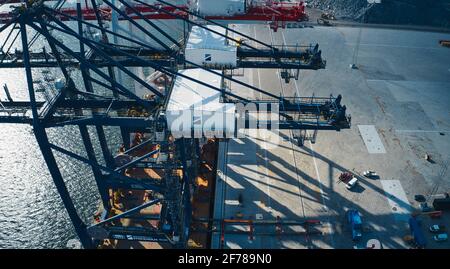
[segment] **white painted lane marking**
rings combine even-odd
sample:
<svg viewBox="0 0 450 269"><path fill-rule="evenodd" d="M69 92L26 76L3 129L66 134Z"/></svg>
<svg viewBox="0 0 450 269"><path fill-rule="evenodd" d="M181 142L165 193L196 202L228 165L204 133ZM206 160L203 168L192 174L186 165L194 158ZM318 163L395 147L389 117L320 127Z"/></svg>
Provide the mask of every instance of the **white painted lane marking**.
<svg viewBox="0 0 450 269"><path fill-rule="evenodd" d="M266 184L267 188L266 187L267 193L267 206L270 210L271 208L271 198L270 189L269 178L268 161L267 152L268 148L267 146L266 139L268 138L266 134L263 138L262 136L262 148L264 152L264 159L265 163L264 168L264 172L266 180ZM261 82L261 78L259 69L255 69L257 70L257 75L259 88L261 88L262 87ZM262 100L262 94L260 91L260 97ZM258 133L261 134L261 131L263 130L258 130Z"/></svg>
<svg viewBox="0 0 450 269"><path fill-rule="evenodd" d="M439 131L427 130L395 130L395 132L402 133L450 133L450 131L441 131L437 130Z"/></svg>
<svg viewBox="0 0 450 269"><path fill-rule="evenodd" d="M267 137L264 137L263 140L262 145L264 153L264 159L265 163L264 167L264 171L266 179L267 193L267 200L268 198L267 205L267 206L270 210L271 208L271 198L270 191L269 176L268 163L267 150L267 145L265 139L267 139Z"/></svg>
<svg viewBox="0 0 450 269"><path fill-rule="evenodd" d="M243 156L246 155L242 152L228 152L227 155L232 156Z"/></svg>
<svg viewBox="0 0 450 269"><path fill-rule="evenodd" d="M257 69L258 84L261 90L262 87L261 82L261 78L259 69ZM260 91L260 95L262 99L262 94Z"/></svg>
<svg viewBox="0 0 450 269"><path fill-rule="evenodd" d="M386 153L386 151L382 142L378 134L374 125L358 125L359 130L367 149L369 153L374 154L381 154Z"/></svg>
<svg viewBox="0 0 450 269"><path fill-rule="evenodd" d="M322 199L323 209L326 211L328 211L328 208L325 203L325 198L324 193L322 187L323 184L322 183L318 168L316 159L315 154L315 152L312 144L310 140L309 143L309 145L311 150L314 164L316 173L319 183L320 187L320 191Z"/></svg>
<svg viewBox="0 0 450 269"><path fill-rule="evenodd" d="M387 199L392 213L396 221L403 221L407 222L410 217L412 211L412 207L409 202L399 180L380 180Z"/></svg>
<svg viewBox="0 0 450 269"><path fill-rule="evenodd" d="M225 204L228 205L236 205L234 206L240 205L239 201L237 200L225 200Z"/></svg>
<svg viewBox="0 0 450 269"><path fill-rule="evenodd" d="M267 152L268 148L266 142L267 136L263 137L261 137L262 139L262 148L264 152L264 162L265 160L264 168L264 172L266 180L267 200L267 206L270 211L271 207L271 200L270 187L269 178L268 161ZM258 81L258 85L261 90L262 87L261 78L259 69L256 69ZM256 40L256 28L255 25L253 28L254 32L254 36ZM260 99L262 99L262 93L260 92L259 91ZM261 134L261 130L258 130L258 133Z"/></svg>
<svg viewBox="0 0 450 269"><path fill-rule="evenodd" d="M237 178L233 178L229 175L234 173L238 174L243 173L245 172L248 177L256 178L256 175L253 169L255 169L255 165L244 165L232 164L232 162L236 162L230 157L228 157L227 172L226 178L226 182L225 183L231 188L238 190L244 190L245 188L239 183Z"/></svg>
<svg viewBox="0 0 450 269"><path fill-rule="evenodd" d="M254 69L250 69L249 76L249 81L250 83L248 84L252 85L254 82ZM231 88L231 85L230 86Z"/></svg>
<svg viewBox="0 0 450 269"><path fill-rule="evenodd" d="M258 78L258 84L259 88L261 88L261 84L260 75L259 69L256 69L257 74ZM257 39L256 36L256 27L257 26L253 25L253 32L254 38L255 40ZM257 46L256 41L253 41L254 43L253 45L256 47ZM254 97L256 97L255 95L255 91L252 91L254 95ZM261 98L262 94L262 93L259 93Z"/></svg>
<svg viewBox="0 0 450 269"><path fill-rule="evenodd" d="M416 49L427 50L425 49L432 50L442 50L442 48L436 47L432 47L414 46L394 45L386 44L375 44L363 43L358 44L361 46L384 47L398 48L411 49ZM357 43L352 43L346 42L345 45L351 46L355 46L356 44Z"/></svg>
<svg viewBox="0 0 450 269"><path fill-rule="evenodd" d="M367 82L382 82L401 83L415 83L432 84L436 83L443 84L450 84L450 82L448 81L442 81L444 80L437 81L417 80L407 80L389 79L366 79Z"/></svg>

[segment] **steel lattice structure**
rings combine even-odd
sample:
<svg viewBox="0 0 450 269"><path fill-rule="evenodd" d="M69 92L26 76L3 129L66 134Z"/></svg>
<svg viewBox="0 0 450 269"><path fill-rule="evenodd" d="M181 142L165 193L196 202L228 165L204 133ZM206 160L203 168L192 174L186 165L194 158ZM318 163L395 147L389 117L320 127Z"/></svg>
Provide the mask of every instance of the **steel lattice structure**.
<svg viewBox="0 0 450 269"><path fill-rule="evenodd" d="M127 7L127 11L118 8L108 0L103 1L108 7L139 30L139 34L144 35L155 41L160 46L152 46L135 38L112 31L105 27L101 9L95 0L90 1L91 9L95 14L95 22L84 19L81 4L77 3L76 14L61 12L61 4L49 8L42 0L27 3L15 9L7 23L0 27L0 33L9 29L7 39L1 47L0 68L25 68L30 101L9 101L0 103L0 122L31 124L40 148L55 185L83 246L87 248L94 248L97 240L102 238L162 242L166 242L175 247L184 248L188 239L191 216L191 194L198 165L200 138L173 138L163 115L176 77L182 77L220 92L223 96L223 102L237 102L263 104L274 103L280 105L280 129L311 130L338 130L350 127L350 120L341 104L341 97L309 98L278 96L236 79L226 72L231 67L201 65L188 61L182 54L186 42L176 40L165 32L133 5L123 0L117 1ZM317 45L304 47L272 46L184 9L162 1L157 1L171 8L157 10L169 17L185 21L188 30L193 25L207 29L206 24L214 24L256 43L258 47L240 41L227 35L223 36L230 41L239 43L237 68L273 68L285 70L320 69L326 66ZM57 164L54 152L58 152L89 166L92 170L101 199L104 213L94 225L84 223L78 214ZM223 81L230 81L267 96L268 100L250 100L237 94L184 75L178 71L187 68L197 68L220 76ZM56 68L61 72L63 79L55 94L44 101L37 101L33 75L33 68ZM70 126L78 126L87 158L78 155L69 148L63 148L50 142L47 133L48 128ZM112 211L113 200L110 191L118 189L151 191L152 197L146 202L119 213ZM135 66L152 68L168 77L164 93L128 69ZM120 128L124 147L119 155L113 154L108 146L104 126L116 126ZM149 96L138 96L116 77L116 71L120 71L132 81L148 90ZM152 220L158 223L152 227L127 227L115 225L116 221L125 218ZM148 168L162 170L162 179L133 177L128 171L136 168ZM36 51L30 49L35 38L28 36L31 29L46 40L49 48ZM95 156L92 135L97 135L105 166ZM162 208L157 216L142 216L139 211L157 205ZM58 34L69 36L78 43L75 50L57 38ZM134 144L130 137L130 133L143 133L146 139ZM81 73L82 83L75 83L70 69L75 69ZM23 50L11 52L11 48L19 35ZM134 4L154 10L158 7L139 0L134 0ZM85 33L85 29L95 29L102 37L97 39ZM130 42L128 47L110 41L111 37ZM76 22L76 30L64 24L68 20ZM157 145L153 150L142 153L142 149L150 145ZM87 126L95 126L95 134L89 133ZM154 31L165 37L166 41L156 38ZM139 111L138 115L130 115L130 110ZM137 23L135 19L140 19L145 25ZM9 96L7 85L4 89Z"/></svg>

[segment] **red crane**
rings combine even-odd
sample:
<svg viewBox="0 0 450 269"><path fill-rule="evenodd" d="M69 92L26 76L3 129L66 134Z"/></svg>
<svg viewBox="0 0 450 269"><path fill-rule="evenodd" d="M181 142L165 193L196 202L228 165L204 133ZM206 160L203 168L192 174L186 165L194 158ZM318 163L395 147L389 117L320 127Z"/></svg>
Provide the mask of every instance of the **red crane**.
<svg viewBox="0 0 450 269"><path fill-rule="evenodd" d="M291 3L264 1L250 4L247 9L247 13L228 16L205 16L206 19L213 20L238 21L266 21L271 23L271 28L276 31L279 26L284 28L287 22L296 22L308 20L308 17L305 11L305 6L303 2ZM158 5L157 9L142 5L135 5L134 8L144 15L144 18L158 20L169 20L182 17L188 19L188 14L182 10L190 8L187 6L179 6L175 7ZM94 9L90 7L83 7L82 12L83 20L95 20L96 18ZM112 10L110 7L98 7L103 20L111 20ZM75 18L77 13L76 8L61 8L60 12ZM13 15L9 12L0 12L0 24L8 22ZM0 0L0 5L7 4L18 4L25 2L22 0ZM124 12L133 19L140 19L140 16L136 15L131 9L125 7ZM72 19L58 14L59 19L64 22ZM126 20L122 16L118 16L118 20ZM158 9L163 9L165 12Z"/></svg>

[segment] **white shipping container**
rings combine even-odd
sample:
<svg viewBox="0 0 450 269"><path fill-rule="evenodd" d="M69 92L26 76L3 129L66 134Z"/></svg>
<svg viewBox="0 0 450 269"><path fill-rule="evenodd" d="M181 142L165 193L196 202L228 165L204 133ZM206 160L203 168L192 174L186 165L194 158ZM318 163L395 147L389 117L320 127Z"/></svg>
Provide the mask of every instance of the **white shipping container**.
<svg viewBox="0 0 450 269"><path fill-rule="evenodd" d="M185 78L178 76L175 80L174 86L172 90L166 112L166 117L169 129L176 138L181 136L190 137L192 128L195 134L199 136L203 135L209 137L221 137L224 131L229 138L234 135L236 117L234 104L220 102L220 92ZM217 88L221 88L221 76L209 72L201 69L186 69L179 72L189 78L193 78L206 83Z"/></svg>
<svg viewBox="0 0 450 269"><path fill-rule="evenodd" d="M185 50L185 59L199 65L221 66L234 67L237 65L237 46L229 45L225 37L197 26L193 26ZM226 34L226 30L218 26L208 26L208 28L224 35Z"/></svg>

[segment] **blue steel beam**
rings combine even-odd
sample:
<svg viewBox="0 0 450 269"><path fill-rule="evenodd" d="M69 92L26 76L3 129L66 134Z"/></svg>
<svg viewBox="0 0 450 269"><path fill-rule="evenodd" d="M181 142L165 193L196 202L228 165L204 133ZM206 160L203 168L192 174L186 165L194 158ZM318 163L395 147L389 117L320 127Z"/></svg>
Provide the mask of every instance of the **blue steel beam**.
<svg viewBox="0 0 450 269"><path fill-rule="evenodd" d="M136 129L150 127L149 121L145 119L120 117L122 118L104 117L94 117L90 118L83 118L75 120L65 121L57 123L49 122L45 124L45 127L60 127L68 125L93 125L118 126L126 128L124 129L131 128ZM334 123L330 120L324 121L301 121L287 120L279 121L278 126L279 129L290 129L319 130L337 130L350 128L350 123L344 119ZM0 123L32 124L33 120L32 118L19 116L0 116ZM157 168L163 169L164 165L150 163L146 165L136 165L136 167ZM264 126L270 126L271 122L269 121L256 121L256 128L264 128ZM245 122L247 129L255 123L247 120ZM194 133L194 129L191 132L192 138ZM129 146L125 145L128 150Z"/></svg>
<svg viewBox="0 0 450 269"><path fill-rule="evenodd" d="M195 82L202 85L223 93L223 90L201 81L184 75L153 63L150 61L142 59L136 56L126 52L122 51L111 46L107 44L101 43L86 39L78 35L72 30L60 22L53 20L65 30L51 26L50 24L49 26L54 28L67 34L77 37L86 41L86 44L98 52L104 53L92 44L96 44L105 48L107 48L117 52L134 59L138 62L143 64L147 64L153 68L167 74L176 75L180 76ZM195 66L209 72L227 79L244 86L255 91L260 92L273 98L287 102L284 98L275 95L243 82L233 78L230 76L226 76L221 73L215 71L189 61L185 60L185 62ZM225 92L225 94L240 99L238 100L249 101L246 99L236 95L229 92Z"/></svg>
<svg viewBox="0 0 450 269"><path fill-rule="evenodd" d="M259 51L259 49L248 44L242 43L238 40L230 37L219 32L208 28L200 23L194 22L194 21L183 17L171 12L167 11L163 9L158 9L157 6L137 0L133 0L139 3L150 8L157 9L161 12L168 14L178 19L186 21L187 23L195 25L201 28L206 29L229 40L233 41L256 51ZM276 50L278 49L261 41L236 31L223 25L217 23L206 19L185 9L176 6L166 2L163 3L178 9L182 10L192 15L200 18L213 24L223 28L228 31L233 32L237 34L262 45L265 47Z"/></svg>
<svg viewBox="0 0 450 269"><path fill-rule="evenodd" d="M105 228L108 231L110 239L121 240L130 240L143 241L163 243L170 242L166 234L163 233L154 229L150 229L142 227L132 227L114 226L110 226Z"/></svg>
<svg viewBox="0 0 450 269"><path fill-rule="evenodd" d="M328 105L335 110L337 106L343 98L338 95L337 97L313 97L313 100L309 97L284 97L288 102L281 105L279 101L267 99L254 100L250 101L255 104L256 109L261 105L279 105L286 111L291 111L310 112L312 113L316 111L325 112ZM112 100L114 100L110 109L121 109L139 105L140 104L133 100L115 100L111 98L105 98L100 95L93 95L93 97L103 97L103 100L95 99L89 100L67 99L63 100L59 103L58 108L88 108L92 109L103 108L108 108ZM7 102L3 101L2 104L7 108L30 108L32 104L28 101L17 101ZM159 103L153 100L143 100L147 103L146 107L152 107L156 108ZM46 103L42 101L37 101L35 105L39 108L43 106ZM246 109L252 109L250 107Z"/></svg>
<svg viewBox="0 0 450 269"><path fill-rule="evenodd" d="M175 162L176 163L164 163L146 162L143 162L133 165L137 168L142 168L161 169L181 169L184 167L180 164Z"/></svg>
<svg viewBox="0 0 450 269"><path fill-rule="evenodd" d="M20 31L18 31L8 47L5 53L3 49L10 37L10 35L5 39L1 49L0 51L4 54L1 60L0 61L1 64L7 56L10 50L19 36L20 36ZM0 33L1 33L10 26L14 23L14 25L12 28L10 34L14 30L17 25L18 21L18 17L14 17L13 19L6 24L5 24L1 27L0 28Z"/></svg>
<svg viewBox="0 0 450 269"><path fill-rule="evenodd" d="M140 41L112 31L107 29L102 28L97 25L90 23L86 21L82 20L81 23L89 27L91 27L99 30L104 29L105 32L109 34L133 43L162 54L165 54L169 55L170 51L157 50L156 48L150 46L150 45ZM68 15L59 11L44 7L45 10L50 13L55 13L58 15L63 16L70 19L75 21L79 20L75 17Z"/></svg>
<svg viewBox="0 0 450 269"><path fill-rule="evenodd" d="M115 100L111 98L105 98L99 95L95 96L104 98L102 100L96 99L87 99L83 100L79 99L67 99L63 100L58 104L58 108L65 108L78 109L82 108L91 109L95 109L108 108L112 100L114 101L110 109L122 109L140 105L136 101L132 100ZM17 101L9 102L2 101L3 106L6 108L27 108L31 109L31 103L28 101ZM148 107L155 107L158 103L155 101L148 100L144 100ZM36 107L41 108L45 103L44 101L36 101Z"/></svg>
<svg viewBox="0 0 450 269"><path fill-rule="evenodd" d="M60 127L68 125L97 125L112 126L116 126L130 128L139 129L151 127L155 120L149 118L139 117L113 117L97 115L93 115L92 117L80 117L76 119L72 119L60 122L47 122L46 125L48 127Z"/></svg>
<svg viewBox="0 0 450 269"><path fill-rule="evenodd" d="M105 176L104 182L105 186L112 189L116 189L121 188L119 189L134 190L149 190L148 184L158 185L154 182L158 181L161 181L161 179L151 179L147 178L143 179L125 180L117 179L110 179L106 177Z"/></svg>
<svg viewBox="0 0 450 269"><path fill-rule="evenodd" d="M33 123L33 119L29 117L25 116L0 116L0 123L6 123L23 124L29 124L31 125Z"/></svg>
<svg viewBox="0 0 450 269"><path fill-rule="evenodd" d="M240 60L238 63L239 67L252 68L281 68L304 69L316 69L325 67L320 62L320 57L318 57L319 62L313 61L309 64L297 63L276 62L264 61L246 61ZM316 50L317 44L315 49L308 53L305 51L284 51L286 50L279 51L267 50L263 50L256 52L249 50L245 50L241 48L238 52L238 58L242 53L242 56L247 57L260 57L283 58L297 58L305 56L310 56L312 52L313 54L321 53ZM122 64L127 66L142 65L137 63L128 61L122 62ZM145 46L145 44L142 44L136 40L131 39L127 37L121 36L121 38L125 38L130 41ZM158 61L158 63L166 66L171 64L168 62L166 63L163 61ZM97 65L105 65L99 62L98 61Z"/></svg>
<svg viewBox="0 0 450 269"><path fill-rule="evenodd" d="M104 132L103 126L99 125L95 125L97 136L98 137L102 153L104 159L107 167L110 168L114 167L114 162L111 154L106 140L106 136ZM89 70L84 65L80 65L81 73L82 71L83 81L84 85L87 92L94 93L94 88L93 90L92 82L88 80L89 74ZM78 32L81 36L83 33L83 24L81 23L82 19L81 3L77 1L77 6ZM85 48L83 42L79 42L80 50L80 54L85 60ZM112 92L113 91L118 89L111 88ZM108 108L108 111L111 107L112 103ZM105 206L104 206L104 208L110 208ZM109 198L108 201L109 203Z"/></svg>
<svg viewBox="0 0 450 269"><path fill-rule="evenodd" d="M15 16L17 17L14 17L9 21L5 24L1 26L0 27L0 33L1 33L10 26L14 23L14 24L19 21L18 20L19 17Z"/></svg>
<svg viewBox="0 0 450 269"><path fill-rule="evenodd" d="M121 95L126 96L127 96L127 94L110 85L92 77L90 74L86 74L86 78L89 82L93 82L98 85L105 88L110 90L112 91L116 91L120 93ZM88 61L87 58L86 61ZM93 93L90 94L93 95Z"/></svg>
<svg viewBox="0 0 450 269"><path fill-rule="evenodd" d="M53 114L57 108L58 104L65 98L65 90L62 90L57 93L53 98L46 102L45 103L40 111L40 115L39 116L43 122L47 122L53 115Z"/></svg>
<svg viewBox="0 0 450 269"><path fill-rule="evenodd" d="M173 51L167 44L159 39L147 30L124 12L108 1L107 0L103 0L104 4L105 3L109 6L119 14L123 16L123 18L125 18L136 27L144 33L150 37L165 49L168 51Z"/></svg>
<svg viewBox="0 0 450 269"><path fill-rule="evenodd" d="M52 42L53 42L59 47L65 51L70 54L83 64L84 64L99 75L100 76L106 80L111 81L115 86L123 91L127 96L128 97L135 100L141 104L141 105L146 106L146 103L140 98L126 88L122 85L113 80L110 79L109 76L102 72L99 68L85 60L83 58L63 44L50 35L46 37L46 38ZM39 26L33 24L33 23L28 24L34 29L39 32L42 30L38 27ZM153 89L153 91L157 92L158 97L162 95L157 91L157 90ZM150 87L147 83L147 88Z"/></svg>
<svg viewBox="0 0 450 269"><path fill-rule="evenodd" d="M190 225L190 221L192 213L190 194L190 178L193 178L193 175L190 174L187 164L185 138L180 138L177 142L178 150L181 154L181 160L183 167L183 185L181 195L181 199L183 210L184 217L183 222L183 226L181 230L183 232L183 236L184 240L183 241L187 243L189 237Z"/></svg>
<svg viewBox="0 0 450 269"><path fill-rule="evenodd" d="M306 70L317 70L322 68L322 65L312 62L308 64L299 63L282 61L258 61L238 60L237 63L237 67L242 68L275 69L283 69Z"/></svg>
<svg viewBox="0 0 450 269"><path fill-rule="evenodd" d="M144 16L135 8L127 2L122 0L117 0L122 4L130 9L136 14L143 20L148 24L158 31L161 34L168 39L177 46L177 47L182 48L182 47L175 39L160 28L155 24L149 20Z"/></svg>
<svg viewBox="0 0 450 269"><path fill-rule="evenodd" d="M102 41L104 42L108 42L108 37L106 33L105 28L103 24L102 18L100 14L98 9L96 0L91 0L91 3L94 10L98 25L100 26L100 30L102 34ZM117 98L119 93L117 91L116 84L112 82L116 82L115 73L112 67L108 66L107 68L111 83L113 95ZM81 5L80 3L80 7L81 9Z"/></svg>
<svg viewBox="0 0 450 269"><path fill-rule="evenodd" d="M237 34L252 41L262 45L268 49L263 50L258 48L258 49L244 43L240 45L250 48L252 50L247 51L248 55L253 55L258 54L260 58L263 55L271 55L268 57L275 58L279 58L292 57L295 55L296 59L298 56L298 52L294 53L293 52L289 53L285 51L280 51L276 46L270 45L254 38L250 36L246 35L231 28L225 26L212 20L207 19L200 15L192 12L186 9L161 0L156 0L159 2L172 7L176 9L181 10L191 15L199 18L206 21L211 24L218 26L225 29L230 32ZM194 24L191 20L178 16L177 18L186 20L189 23L191 23L210 31L212 30L205 27L206 26ZM158 7L138 0L134 0L134 1L146 6L154 8ZM227 39L232 41L239 42L239 41L222 34L217 33L215 34L219 34ZM165 10L159 11L175 16L177 15ZM239 50L238 53L239 56Z"/></svg>
<svg viewBox="0 0 450 269"><path fill-rule="evenodd" d="M99 52L101 52L101 49L97 48L94 44L98 45L105 48L108 48L124 55L130 57L143 64L146 64L151 67L166 74L176 76L180 76L197 83L204 86L223 93L223 90L207 83L190 77L173 70L160 66L147 60L141 59L133 55L119 50L107 44L96 42L79 36L72 30L70 28L65 30L58 28L48 24L51 27L67 34L75 36L81 40L85 41L86 45L90 46L90 47ZM226 92L225 94L243 101L250 102L248 99L242 97L229 92ZM107 55L106 58L110 58ZM214 71L209 70L212 72ZM62 27L65 28L67 27Z"/></svg>
<svg viewBox="0 0 450 269"><path fill-rule="evenodd" d="M122 153L124 154L128 154L136 150L141 148L146 145L152 142L153 142L153 137L152 137L147 140L138 144L135 146L129 149ZM114 156L116 157L120 155L121 154Z"/></svg>
<svg viewBox="0 0 450 269"><path fill-rule="evenodd" d="M140 214L142 215L136 216L126 216L121 218L124 219L128 219L140 221L156 220L160 220L160 216L158 215Z"/></svg>
<svg viewBox="0 0 450 269"><path fill-rule="evenodd" d="M93 87L91 82L87 79L89 75L89 70L82 64L80 64L80 70L82 74L83 80L84 85L87 92L94 93ZM78 28L78 32L81 36L83 33L83 24L81 23L82 17L81 7L81 3L77 2L77 20L78 18L77 24ZM80 52L80 56L86 59L85 54L85 49L84 44L83 42L79 42Z"/></svg>
<svg viewBox="0 0 450 269"><path fill-rule="evenodd" d="M21 31L22 46L24 55L25 68L27 81L29 95L32 107L33 121L33 128L35 136L55 185L74 227L77 234L84 248L93 248L92 240L91 239L87 232L86 226L79 216L67 189L50 146L46 131L41 124L38 118L38 113L36 105L35 92L34 92L32 72L29 63L29 55L27 33L25 21L28 18L21 17L20 25Z"/></svg>
<svg viewBox="0 0 450 269"><path fill-rule="evenodd" d="M105 184L103 176L98 166L98 163L95 155L94 150L89 134L87 127L79 124L79 128L82 139L89 161L96 165L91 166L94 176L95 181L102 201L103 207L105 210L109 210L110 206L109 197L109 192Z"/></svg>
<svg viewBox="0 0 450 269"><path fill-rule="evenodd" d="M303 63L292 61L246 60L238 59L235 67L228 67L224 69L248 68L271 69L317 70L324 67L318 62ZM119 67L120 65L128 67L152 67L147 63L142 63L138 61L130 59L118 59L113 62L111 62L93 58L94 59L85 59L90 63L99 67ZM175 67L177 63L189 64L189 61L187 60L181 55L175 59L153 59L152 57L140 56L141 59L145 59L161 66L168 67ZM59 67L57 62L53 60L45 61L39 58L35 58L30 64L31 67L38 68L52 68ZM19 58L15 58L6 62L0 62L0 69L11 68L23 68L25 63ZM80 65L78 61L65 59L62 64L63 66L70 67L79 67ZM195 64L185 65L185 69L195 68ZM223 69L223 66L218 66L217 69ZM215 68L211 64L208 68ZM201 67L206 68L206 66L201 65Z"/></svg>
<svg viewBox="0 0 450 269"><path fill-rule="evenodd" d="M122 71L128 75L133 79L143 86L148 89L156 95L161 97L162 95L158 90L154 88L130 71L125 67L118 62L113 59L105 53L100 49L93 45L94 43L102 46L111 47L104 43L98 42L94 42L79 35L63 23L53 17L52 21L59 25L62 28L59 28L47 23L41 22L54 29L64 32L77 38L82 42L96 51L100 55L105 59L113 63ZM75 53L63 45L61 42L53 42L60 45L57 45L62 48L68 53L75 57L77 53ZM126 90L123 92L126 92L132 94L132 96L137 96L128 90ZM113 81L116 86L119 85L115 80L107 79ZM80 58L83 63L83 59L78 56L76 57L80 62ZM93 65L89 64L89 67L94 70ZM36 31L35 25L31 24L29 25L33 27ZM47 38L52 36L51 35L47 35ZM69 50L64 49L62 46L63 46ZM141 98L137 97L138 100L141 100ZM85 60L84 63L88 63Z"/></svg>
<svg viewBox="0 0 450 269"><path fill-rule="evenodd" d="M348 122L343 122L342 125L338 123L333 124L328 121L327 122L321 121L317 122L313 121L279 121L277 124L277 129L283 130L284 129L310 130L337 130L349 128L350 126ZM246 129L252 127L258 129L262 128L265 129L272 124L270 121L260 121L252 122L246 119L245 124L246 128L241 129Z"/></svg>
<svg viewBox="0 0 450 269"><path fill-rule="evenodd" d="M160 152L160 150L158 149L156 149L139 157L125 164L120 167L117 168L113 171L120 172L127 168L131 166L139 163L150 156Z"/></svg>
<svg viewBox="0 0 450 269"><path fill-rule="evenodd" d="M8 55L9 52L17 39L20 35L20 31L18 31L13 40L8 47L6 51L7 52L3 52L3 51L2 49L2 53L4 53L2 59L1 58L0 63L4 63L3 62Z"/></svg>
<svg viewBox="0 0 450 269"><path fill-rule="evenodd" d="M60 147L56 145L49 143L49 147L66 155L84 163L92 166L102 170L108 173L105 177L109 176L113 178L130 182L130 183L139 184L143 186L148 190L153 190L157 192L161 192L165 189L159 184L149 183L143 181L151 181L146 179L137 179L126 176L111 169L95 163L85 158L67 150Z"/></svg>
<svg viewBox="0 0 450 269"><path fill-rule="evenodd" d="M125 149L129 149L130 147L131 142L130 135L130 129L126 128L125 126L121 126L120 130L122 138L123 143L123 147L124 145Z"/></svg>
<svg viewBox="0 0 450 269"><path fill-rule="evenodd" d="M87 228L89 229L93 227L99 226L112 221L125 217L130 216L137 213L141 210L156 204L160 202L162 200L158 199L156 199L138 206L128 210L124 212L114 216L101 221L90 226Z"/></svg>
<svg viewBox="0 0 450 269"><path fill-rule="evenodd" d="M208 19L203 16L200 15L192 12L182 7L177 6L166 1L160 0L156 0L156 1L168 6L172 7L174 8L185 12L192 16L194 16L208 22L209 23L220 27L228 31L239 35L245 38L261 45L275 51L277 50L277 48L250 36L246 35L231 28L224 26L224 25ZM137 0L133 0L142 4L144 2Z"/></svg>
<svg viewBox="0 0 450 269"><path fill-rule="evenodd" d="M237 54L238 58L252 58L256 57L267 58L274 58L295 59L308 58L316 54L320 53L318 43L314 47L311 45L307 46L303 45L292 46L283 45L281 50L274 51L270 49L262 49L258 52L241 47L237 47Z"/></svg>
<svg viewBox="0 0 450 269"><path fill-rule="evenodd" d="M316 63L312 63L308 65L291 64L283 67L283 64L279 62L280 63L263 62L265 63L249 62L241 62L242 66L249 65L246 67L251 67L253 68L259 66L267 68L286 68L288 67L298 69L317 69L322 67L322 65L317 65ZM273 57L277 57L282 55L292 57L293 53L288 54L287 52L278 52L278 49L275 49L271 46L269 46ZM261 90L255 87L254 88L250 85L246 84L245 86L251 88L254 90L259 91L265 94L275 98L279 98L281 97L271 95L270 93ZM184 59L185 62L193 65L199 68L202 68L206 70L210 70L195 64ZM260 51L261 55L265 55L269 52L268 51ZM243 82L229 78L227 78L237 83L243 83ZM138 14L142 15L138 10L133 10ZM129 7L131 6L126 3L122 3ZM209 29L207 30L215 32L214 30ZM122 2L122 0L118 0ZM317 46L317 44L315 48L319 46ZM316 52L319 53L321 52Z"/></svg>
<svg viewBox="0 0 450 269"><path fill-rule="evenodd" d="M123 52L108 45L107 44L97 43L99 45L108 48L112 49L127 56L135 59L140 62L147 63L155 69L167 74L175 76L179 76L187 79L197 83L204 86L220 92L232 97L234 97L242 101L251 102L247 99L229 92L225 92L221 89L211 85L204 82L190 77L173 70L169 69L163 67L140 58L125 52ZM228 76L224 76L223 74L217 72L210 69L205 68L192 62L186 61L187 62L205 70L212 73L228 79L237 83L275 98L284 102L289 103L288 99L271 94L253 86L232 78ZM283 112L279 114L288 118ZM66 34L71 34L68 30Z"/></svg>
<svg viewBox="0 0 450 269"><path fill-rule="evenodd" d="M101 150L102 150L102 154L104 158L106 165L109 168L113 168L114 166L114 161L111 153L108 146L106 137L103 126L98 124L99 125L95 125L96 129L96 130L100 144Z"/></svg>
<svg viewBox="0 0 450 269"><path fill-rule="evenodd" d="M4 41L1 47L0 48L0 52L4 53L3 52L3 50L5 46L9 40L9 39L13 33L17 25L17 21L13 26L4 40ZM1 30L0 32L1 34Z"/></svg>
<svg viewBox="0 0 450 269"><path fill-rule="evenodd" d="M283 103L276 100L256 100L252 101L253 106L246 108L248 111L257 112L260 106L264 106L267 108L273 105L279 105L279 112L295 112L303 114L307 114L322 115L327 114L340 109L341 105L342 95L338 95L338 97L313 97L312 99L309 97L284 97L289 102Z"/></svg>
<svg viewBox="0 0 450 269"><path fill-rule="evenodd" d="M80 90L74 90L73 93L81 95L86 98L94 98L99 99L97 98L105 99L105 96L104 95L96 94L92 92ZM110 101L116 99L113 97L106 97L106 98L110 98ZM71 100L75 100L77 99L73 99Z"/></svg>
<svg viewBox="0 0 450 269"><path fill-rule="evenodd" d="M66 68L62 63L61 55L60 54L55 45L51 42L46 42L48 43L55 58L64 77L66 82L66 86L69 88L73 88L76 86L75 85L68 72ZM41 22L40 25L43 32L45 36L51 35L50 34L45 24Z"/></svg>

